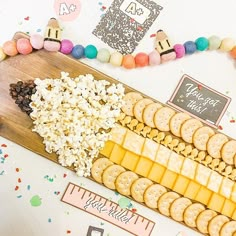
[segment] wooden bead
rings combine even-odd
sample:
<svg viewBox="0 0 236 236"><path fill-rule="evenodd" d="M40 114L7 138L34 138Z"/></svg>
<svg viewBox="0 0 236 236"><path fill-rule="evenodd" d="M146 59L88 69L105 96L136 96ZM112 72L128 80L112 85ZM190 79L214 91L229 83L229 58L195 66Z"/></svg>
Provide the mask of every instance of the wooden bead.
<svg viewBox="0 0 236 236"><path fill-rule="evenodd" d="M44 37L39 34L33 34L30 38L30 42L33 48L39 50L43 48L44 42Z"/></svg>
<svg viewBox="0 0 236 236"><path fill-rule="evenodd" d="M131 69L135 68L135 62L134 58L131 54L127 54L129 55L125 55L123 58L123 62L122 63L123 67L127 69Z"/></svg>
<svg viewBox="0 0 236 236"><path fill-rule="evenodd" d="M18 40L17 41L17 49L20 54L26 55L31 53L33 49L31 43L30 45L30 40L26 38L22 38Z"/></svg>
<svg viewBox="0 0 236 236"><path fill-rule="evenodd" d="M149 65L154 66L155 65L159 65L161 62L160 54L155 50L153 51L149 54Z"/></svg>
<svg viewBox="0 0 236 236"><path fill-rule="evenodd" d="M8 41L3 44L3 51L6 55L10 56L14 56L18 54L16 43L14 40L10 40Z"/></svg>
<svg viewBox="0 0 236 236"><path fill-rule="evenodd" d="M235 40L234 40L231 38L227 38L223 39L220 46L220 50L225 52L229 52L235 45Z"/></svg>
<svg viewBox="0 0 236 236"><path fill-rule="evenodd" d="M110 53L108 49L104 48L100 49L99 48L97 56L97 60L103 63L108 63L110 58Z"/></svg>
<svg viewBox="0 0 236 236"><path fill-rule="evenodd" d="M135 63L137 67L143 67L148 65L149 63L149 58L147 54L142 52L140 53L138 53L135 57Z"/></svg>
<svg viewBox="0 0 236 236"><path fill-rule="evenodd" d="M114 66L121 66L122 64L123 56L122 54L118 52L115 52L111 54L110 60L109 62Z"/></svg>

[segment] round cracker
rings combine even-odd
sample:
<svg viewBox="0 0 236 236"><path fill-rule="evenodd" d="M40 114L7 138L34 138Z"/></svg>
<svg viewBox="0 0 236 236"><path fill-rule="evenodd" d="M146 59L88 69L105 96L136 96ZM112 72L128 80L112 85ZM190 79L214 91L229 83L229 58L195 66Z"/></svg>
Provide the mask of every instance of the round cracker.
<svg viewBox="0 0 236 236"><path fill-rule="evenodd" d="M126 171L122 173L117 177L117 178L115 182L116 189L119 193L124 195L127 196L131 195L131 191L130 191L132 183L139 178L137 174L131 171Z"/></svg>
<svg viewBox="0 0 236 236"><path fill-rule="evenodd" d="M193 143L196 148L203 151L206 151L207 147L207 143L211 136L213 136L215 133L213 129L207 126L204 126L199 128L194 132L193 137Z"/></svg>
<svg viewBox="0 0 236 236"><path fill-rule="evenodd" d="M184 219L184 212L187 207L192 204L192 201L189 199L185 197L180 197L173 201L170 207L170 216L175 220L179 222L183 221Z"/></svg>
<svg viewBox="0 0 236 236"><path fill-rule="evenodd" d="M232 221L225 223L222 227L220 231L220 236L230 236L234 234L235 232L236 234L236 221Z"/></svg>
<svg viewBox="0 0 236 236"><path fill-rule="evenodd" d="M145 124L152 128L155 128L154 119L154 115L158 109L162 107L163 106L159 103L152 103L148 105L147 105L144 110L143 113L143 120Z"/></svg>
<svg viewBox="0 0 236 236"><path fill-rule="evenodd" d="M230 165L233 165L234 163L234 158L236 154L236 140L231 140L227 142L223 145L223 146L221 150L221 152L222 158L224 162Z"/></svg>
<svg viewBox="0 0 236 236"><path fill-rule="evenodd" d="M118 165L113 165L109 166L105 169L103 173L102 178L103 183L107 188L115 190L116 189L115 182L115 181L118 176L119 175L124 172L125 172L125 170L122 166Z"/></svg>
<svg viewBox="0 0 236 236"><path fill-rule="evenodd" d="M196 220L196 225L198 229L201 233L206 234L208 233L208 225L211 219L217 215L217 213L215 211L208 209L203 211L198 215L198 216Z"/></svg>
<svg viewBox="0 0 236 236"><path fill-rule="evenodd" d="M153 103L153 100L147 98L143 98L141 99L134 104L133 111L135 117L138 121L143 123L144 122L143 119L143 113L146 106Z"/></svg>
<svg viewBox="0 0 236 236"><path fill-rule="evenodd" d="M151 208L155 208L159 207L157 205L158 200L163 194L167 192L167 189L163 186L159 184L154 184L150 186L149 186L144 193L144 201L147 206Z"/></svg>
<svg viewBox="0 0 236 236"><path fill-rule="evenodd" d="M187 226L192 227L196 227L196 220L198 216L201 212L205 210L205 208L202 204L198 203L194 203L192 204L185 209L184 214L184 222L185 222Z"/></svg>
<svg viewBox="0 0 236 236"><path fill-rule="evenodd" d="M172 118L170 120L170 130L175 136L180 137L181 135L181 127L183 123L187 120L191 118L188 114L181 112L179 112L172 116Z"/></svg>
<svg viewBox="0 0 236 236"><path fill-rule="evenodd" d="M168 107L163 107L159 109L158 109L154 115L154 123L157 129L159 129L161 131L168 131L170 130L169 123L171 118L175 113L176 112L172 109Z"/></svg>
<svg viewBox="0 0 236 236"><path fill-rule="evenodd" d="M207 150L209 154L210 155L214 158L221 158L221 150L223 146L227 141L228 143L228 139L226 135L219 133L217 133L210 138L207 143Z"/></svg>
<svg viewBox="0 0 236 236"><path fill-rule="evenodd" d="M122 109L122 110L126 115L130 116L134 116L133 110L134 104L138 101L144 97L139 93L137 92L130 92L126 94L123 99L124 100L124 104L121 109Z"/></svg>
<svg viewBox="0 0 236 236"><path fill-rule="evenodd" d="M184 141L189 143L193 143L193 135L195 131L199 128L203 126L203 125L199 120L192 118L187 120L182 124L181 129L181 136Z"/></svg>
<svg viewBox="0 0 236 236"><path fill-rule="evenodd" d="M180 195L174 192L168 192L166 193L165 193L159 198L158 203L158 208L161 214L168 216L170 216L170 206L174 200L180 197Z"/></svg>
<svg viewBox="0 0 236 236"><path fill-rule="evenodd" d="M225 223L229 222L229 218L223 215L218 215L216 216L210 220L209 224L208 225L208 229L210 236L220 236L220 231L222 227Z"/></svg>
<svg viewBox="0 0 236 236"><path fill-rule="evenodd" d="M147 178L140 178L136 180L135 180L132 185L131 188L131 196L138 202L144 202L144 193L147 188L151 185L153 184L153 182Z"/></svg>
<svg viewBox="0 0 236 236"><path fill-rule="evenodd" d="M113 164L109 159L105 158L100 158L98 159L94 162L92 166L91 171L92 176L97 182L102 183L102 175L104 170L109 166Z"/></svg>

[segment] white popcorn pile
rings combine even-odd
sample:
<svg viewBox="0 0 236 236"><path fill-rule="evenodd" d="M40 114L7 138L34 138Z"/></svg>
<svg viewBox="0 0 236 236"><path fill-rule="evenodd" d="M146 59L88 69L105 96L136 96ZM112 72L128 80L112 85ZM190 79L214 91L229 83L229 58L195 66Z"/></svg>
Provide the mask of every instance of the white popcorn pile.
<svg viewBox="0 0 236 236"><path fill-rule="evenodd" d="M81 75L75 78L70 78L68 73L62 72L60 79L35 79L36 89L36 93L32 95L32 101L30 105L33 111L30 115L33 120L34 127L33 130L43 137L47 152L57 152L59 163L64 166L69 166L74 165L76 171L79 176L89 176L93 158L97 157L100 150L108 139L110 128L114 127L116 119L120 114L120 110L123 104L124 88L122 84L112 84L105 80L95 80L91 74Z"/></svg>

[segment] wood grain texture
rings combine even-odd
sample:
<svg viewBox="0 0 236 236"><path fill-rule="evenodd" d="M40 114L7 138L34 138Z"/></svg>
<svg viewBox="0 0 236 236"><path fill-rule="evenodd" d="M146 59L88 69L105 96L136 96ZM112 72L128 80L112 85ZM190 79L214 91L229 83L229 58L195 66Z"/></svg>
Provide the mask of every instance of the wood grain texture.
<svg viewBox="0 0 236 236"><path fill-rule="evenodd" d="M57 160L56 154L50 154L46 152L41 138L38 134L31 131L33 123L30 117L26 114L22 112L14 102L14 101L9 94L10 83L15 83L20 80L24 81L29 80L33 80L37 78L43 79L48 78L60 78L61 71L69 72L70 77L75 77L81 74L91 74L98 80L104 79L109 81L112 83L118 83L117 81L110 77L82 63L81 62L59 52L49 52L45 50L38 50L40 51L35 51L27 56L21 55L10 57L0 63L0 99L1 103L0 114L0 135L50 160L58 163ZM23 37L29 37L25 33L17 32L14 37L15 40ZM133 90L127 86L126 86L126 92Z"/></svg>

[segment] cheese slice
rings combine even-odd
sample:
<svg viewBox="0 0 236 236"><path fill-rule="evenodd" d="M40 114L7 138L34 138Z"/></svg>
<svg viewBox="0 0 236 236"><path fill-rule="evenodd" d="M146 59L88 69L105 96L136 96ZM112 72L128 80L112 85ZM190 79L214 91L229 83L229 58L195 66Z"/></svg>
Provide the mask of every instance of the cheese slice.
<svg viewBox="0 0 236 236"><path fill-rule="evenodd" d="M178 174L174 172L167 169L166 170L161 180L160 184L170 189L172 189L176 180L178 176Z"/></svg>
<svg viewBox="0 0 236 236"><path fill-rule="evenodd" d="M197 162L194 161L188 158L185 158L185 159L182 166L181 173L182 175L187 177L191 179L194 179L197 165Z"/></svg>
<svg viewBox="0 0 236 236"><path fill-rule="evenodd" d="M160 183L161 179L165 172L166 169L167 168L157 163L154 163L148 175L148 178L156 182L156 183Z"/></svg>
<svg viewBox="0 0 236 236"><path fill-rule="evenodd" d="M106 141L105 146L100 150L100 154L104 155L105 157L109 157L115 145L115 143L111 141L107 140L109 141Z"/></svg>
<svg viewBox="0 0 236 236"><path fill-rule="evenodd" d="M229 199L230 199L230 198L232 191L234 183L235 182L231 180L226 177L224 177L220 188L220 194L225 197Z"/></svg>
<svg viewBox="0 0 236 236"><path fill-rule="evenodd" d="M126 133L128 129L118 124L116 124L114 128L111 129L111 135L109 140L110 140L117 144L121 145L123 143Z"/></svg>
<svg viewBox="0 0 236 236"><path fill-rule="evenodd" d="M190 181L189 185L188 185L184 194L184 196L191 199L195 199L196 196L201 186L200 184L195 182L196 181Z"/></svg>
<svg viewBox="0 0 236 236"><path fill-rule="evenodd" d="M123 159L122 160L120 165L124 167L129 170L134 171L135 168L138 162L140 157L137 154L127 151L126 152Z"/></svg>
<svg viewBox="0 0 236 236"><path fill-rule="evenodd" d="M166 167L167 167L169 158L171 154L172 151L166 147L160 144L159 148L157 152L157 154L155 160L158 163Z"/></svg>
<svg viewBox="0 0 236 236"><path fill-rule="evenodd" d="M114 147L111 152L110 157L109 159L113 162L117 164L120 164L123 159L125 155L126 151L122 146L115 144Z"/></svg>
<svg viewBox="0 0 236 236"><path fill-rule="evenodd" d="M223 207L225 199L224 197L216 193L213 193L209 202L208 201L208 205L207 205L209 209L216 211L220 213Z"/></svg>
<svg viewBox="0 0 236 236"><path fill-rule="evenodd" d="M204 186L208 185L207 184L212 171L211 169L201 164L198 164L196 171L195 180L195 181Z"/></svg>
<svg viewBox="0 0 236 236"><path fill-rule="evenodd" d="M183 195L187 188L190 181L188 178L181 175L180 174L177 178L175 183L173 187L173 191L177 192L178 193Z"/></svg>
<svg viewBox="0 0 236 236"><path fill-rule="evenodd" d="M170 155L167 167L168 169L176 173L180 173L181 169L184 159L184 157L174 152L171 152L171 155Z"/></svg>
<svg viewBox="0 0 236 236"><path fill-rule="evenodd" d="M216 172L214 171L212 171L207 185L207 188L213 191L214 192L218 193L223 179L223 176L222 176Z"/></svg>
<svg viewBox="0 0 236 236"><path fill-rule="evenodd" d="M141 155L150 159L154 161L155 161L155 159L159 146L160 145L156 142L148 138L145 138L145 140L143 148Z"/></svg>
<svg viewBox="0 0 236 236"><path fill-rule="evenodd" d="M235 202L236 204L236 183L234 183L234 185L232 189L231 198L231 200Z"/></svg>
<svg viewBox="0 0 236 236"><path fill-rule="evenodd" d="M153 164L153 160L152 162L151 160L144 157L140 157L140 158L136 167L134 171L136 173L144 177L147 177L150 171Z"/></svg>
<svg viewBox="0 0 236 236"><path fill-rule="evenodd" d="M225 201L223 207L221 211L222 214L228 216L228 217L232 217L233 213L236 208L236 204L230 200L229 199L225 199Z"/></svg>
<svg viewBox="0 0 236 236"><path fill-rule="evenodd" d="M203 186L202 185L198 192L195 198L195 200L205 205L207 205L209 201L212 194L212 191Z"/></svg>
<svg viewBox="0 0 236 236"><path fill-rule="evenodd" d="M142 151L145 139L139 135L129 130L128 130L125 136L125 138L123 143L123 147L128 150L132 152L138 154L136 155L140 155Z"/></svg>

